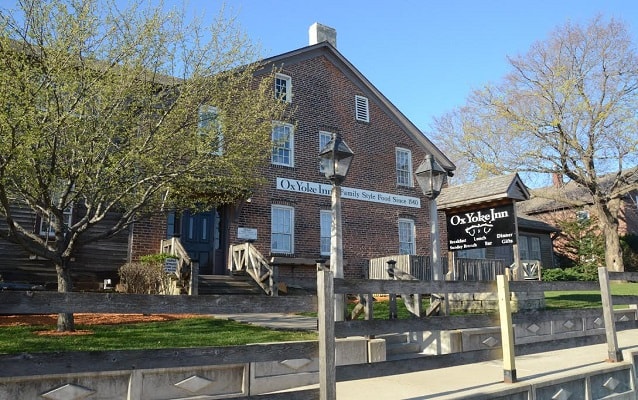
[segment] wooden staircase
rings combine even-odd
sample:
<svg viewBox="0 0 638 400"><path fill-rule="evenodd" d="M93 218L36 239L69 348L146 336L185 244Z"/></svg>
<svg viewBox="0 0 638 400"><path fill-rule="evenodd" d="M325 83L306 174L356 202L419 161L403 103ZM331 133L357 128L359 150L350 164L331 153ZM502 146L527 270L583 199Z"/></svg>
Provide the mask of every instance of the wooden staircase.
<svg viewBox="0 0 638 400"><path fill-rule="evenodd" d="M198 295L266 295L262 289L251 277L246 274L237 273L232 275L199 275L198 286Z"/></svg>

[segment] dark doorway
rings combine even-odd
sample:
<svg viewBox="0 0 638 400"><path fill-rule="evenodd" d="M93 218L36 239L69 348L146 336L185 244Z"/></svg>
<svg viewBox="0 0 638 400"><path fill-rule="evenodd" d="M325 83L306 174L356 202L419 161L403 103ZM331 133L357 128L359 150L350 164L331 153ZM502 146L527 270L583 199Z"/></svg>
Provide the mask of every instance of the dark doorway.
<svg viewBox="0 0 638 400"><path fill-rule="evenodd" d="M222 214L217 209L206 212L192 213L187 211L183 213L181 220L181 231L180 240L191 258L199 262L199 274L204 275L214 274L217 275L224 275L226 270L225 265L225 245Z"/></svg>

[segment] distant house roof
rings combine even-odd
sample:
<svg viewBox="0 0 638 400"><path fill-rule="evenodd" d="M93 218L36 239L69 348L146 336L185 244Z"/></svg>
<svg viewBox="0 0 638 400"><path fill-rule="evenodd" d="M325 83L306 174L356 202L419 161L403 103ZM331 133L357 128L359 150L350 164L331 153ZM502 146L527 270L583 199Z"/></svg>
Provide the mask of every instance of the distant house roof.
<svg viewBox="0 0 638 400"><path fill-rule="evenodd" d="M551 232L557 232L561 230L552 225L533 217L528 215L522 214L518 208L517 210L517 221L519 229L523 229L526 231Z"/></svg>
<svg viewBox="0 0 638 400"><path fill-rule="evenodd" d="M346 77L359 86L362 91L371 101L375 101L380 108L384 110L391 119L405 130L406 134L423 147L426 152L432 154L436 161L451 175L456 168L453 162L437 147L390 101L351 63L333 46L329 42L325 41L268 58L262 61L266 65L275 65L299 62L322 55L335 65ZM265 68L262 72L269 73L271 69Z"/></svg>
<svg viewBox="0 0 638 400"><path fill-rule="evenodd" d="M593 204L593 199L591 193L585 188L571 181L566 183L532 190L530 199L519 204L517 209L527 214L534 214L567 209L577 208ZM617 174L608 174L600 177L599 184L603 189L608 190L617 178ZM624 173L623 177L626 181L626 185L635 185L638 178L637 168L631 168Z"/></svg>
<svg viewBox="0 0 638 400"><path fill-rule="evenodd" d="M445 210L464 207L475 204L494 202L510 199L516 201L522 201L530 199L530 194L527 188L523 183L518 174L514 173L480 180L461 185L444 188L437 199L437 205L439 210Z"/></svg>

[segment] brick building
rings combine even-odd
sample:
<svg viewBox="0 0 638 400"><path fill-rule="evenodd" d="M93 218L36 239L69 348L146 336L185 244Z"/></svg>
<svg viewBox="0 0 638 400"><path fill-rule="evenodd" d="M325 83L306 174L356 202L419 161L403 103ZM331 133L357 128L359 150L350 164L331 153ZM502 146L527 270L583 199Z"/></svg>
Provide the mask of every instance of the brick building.
<svg viewBox="0 0 638 400"><path fill-rule="evenodd" d="M156 231L165 232L167 236L177 235L193 257L199 260L201 274L225 274L229 245L250 241L264 257L277 263L282 279L313 275L316 259L329 259L331 185L319 168L318 153L334 133L339 134L355 154L351 169L342 187L342 210L345 277L362 278L368 259L403 253L430 255L429 219L429 203L416 183L413 173L427 154L432 154L437 162L451 174L455 165L369 81L336 49L336 34L333 29L316 24L310 28L310 42L308 46L266 59L263 74L278 69L274 92L283 101L289 102L292 118L288 121L273 121L273 150L270 165L262 172L268 183L254 189L251 197L234 205L194 215L170 216L165 224L153 224ZM141 248L139 241L153 236L139 235L137 230L146 229L138 224L133 230L132 245Z"/></svg>

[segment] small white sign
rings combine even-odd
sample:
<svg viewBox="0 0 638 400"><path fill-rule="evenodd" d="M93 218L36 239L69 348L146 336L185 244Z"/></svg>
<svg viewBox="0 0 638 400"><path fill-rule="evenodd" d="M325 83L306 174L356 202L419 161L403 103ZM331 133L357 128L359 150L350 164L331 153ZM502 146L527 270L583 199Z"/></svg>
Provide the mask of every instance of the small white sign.
<svg viewBox="0 0 638 400"><path fill-rule="evenodd" d="M257 229L253 228L245 228L239 227L238 229L238 233L237 235L238 239L247 240L257 240Z"/></svg>
<svg viewBox="0 0 638 400"><path fill-rule="evenodd" d="M175 273L177 272L178 264L178 259L174 258L166 258L164 264L164 271L167 273Z"/></svg>

